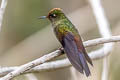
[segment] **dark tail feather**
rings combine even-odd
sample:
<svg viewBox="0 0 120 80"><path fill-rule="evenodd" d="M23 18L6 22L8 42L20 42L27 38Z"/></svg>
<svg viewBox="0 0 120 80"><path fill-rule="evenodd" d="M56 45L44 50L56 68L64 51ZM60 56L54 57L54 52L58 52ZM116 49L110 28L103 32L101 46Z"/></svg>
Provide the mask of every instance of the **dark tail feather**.
<svg viewBox="0 0 120 80"><path fill-rule="evenodd" d="M80 61L82 65L84 70L87 77L91 74L89 69L84 55L82 54L84 53L79 53Z"/></svg>
<svg viewBox="0 0 120 80"><path fill-rule="evenodd" d="M92 61L86 52L85 51L84 55L89 64L91 64L93 67Z"/></svg>

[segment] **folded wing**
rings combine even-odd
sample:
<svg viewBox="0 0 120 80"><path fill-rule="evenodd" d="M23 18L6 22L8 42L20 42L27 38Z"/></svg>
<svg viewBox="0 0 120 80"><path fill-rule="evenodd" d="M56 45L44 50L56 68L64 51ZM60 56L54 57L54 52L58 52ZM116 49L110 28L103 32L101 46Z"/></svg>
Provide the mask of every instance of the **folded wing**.
<svg viewBox="0 0 120 80"><path fill-rule="evenodd" d="M89 76L90 75L90 71L87 64L86 60L87 58L87 60L92 66L92 61L91 60L85 51L84 47L83 47L83 43L82 46L81 46L80 42L77 42L79 38L77 40L75 37L71 32L69 32L63 36L62 39L61 43L64 48L65 53L66 51L67 56L71 63L78 71L82 73L85 72L86 76ZM83 48L83 49L79 49L79 48Z"/></svg>

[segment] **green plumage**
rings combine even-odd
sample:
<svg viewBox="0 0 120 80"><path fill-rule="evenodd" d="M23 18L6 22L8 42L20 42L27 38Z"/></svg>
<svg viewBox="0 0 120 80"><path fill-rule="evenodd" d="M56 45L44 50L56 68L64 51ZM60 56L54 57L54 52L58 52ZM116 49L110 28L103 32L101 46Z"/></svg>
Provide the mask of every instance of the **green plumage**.
<svg viewBox="0 0 120 80"><path fill-rule="evenodd" d="M58 15L57 16L57 17L49 20L53 21L52 22L53 27L56 27L60 32L61 33L65 34L64 33L64 32L69 31L74 32L72 33L78 34L78 32L76 28L74 26L64 14L64 13L58 10L53 10L55 11L50 11L49 15L52 14Z"/></svg>
<svg viewBox="0 0 120 80"><path fill-rule="evenodd" d="M78 32L72 23L66 18L65 19L59 20L52 24L54 28L54 32L55 32L57 38L61 41L62 37L62 35L66 35L68 31L69 32L70 32L74 34L74 35L78 35Z"/></svg>
<svg viewBox="0 0 120 80"><path fill-rule="evenodd" d="M82 42L81 38L77 30L73 24L71 22L65 15L60 8L55 8L53 9L52 9L49 13L47 17L51 22L55 33L62 46L63 47L66 54L71 63L79 72L84 73L85 71L86 76L89 76L90 75L90 71L88 66L87 63L88 62L92 65L93 65L91 60L87 54Z"/></svg>

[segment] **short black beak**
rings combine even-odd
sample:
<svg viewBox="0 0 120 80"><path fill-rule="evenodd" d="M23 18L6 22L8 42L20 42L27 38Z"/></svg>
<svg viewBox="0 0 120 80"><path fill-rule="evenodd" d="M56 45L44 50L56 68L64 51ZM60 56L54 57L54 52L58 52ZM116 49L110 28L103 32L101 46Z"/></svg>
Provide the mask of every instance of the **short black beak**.
<svg viewBox="0 0 120 80"><path fill-rule="evenodd" d="M46 16L42 16L38 17L38 19L46 19L48 17Z"/></svg>

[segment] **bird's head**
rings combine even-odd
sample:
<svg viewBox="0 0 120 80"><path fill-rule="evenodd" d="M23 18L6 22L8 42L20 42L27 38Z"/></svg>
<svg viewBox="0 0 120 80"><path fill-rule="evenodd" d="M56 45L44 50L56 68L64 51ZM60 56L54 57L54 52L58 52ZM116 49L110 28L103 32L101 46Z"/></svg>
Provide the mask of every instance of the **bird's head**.
<svg viewBox="0 0 120 80"><path fill-rule="evenodd" d="M65 18L65 16L63 12L62 13L62 9L58 8L52 8L54 9L50 10L47 16L42 16L38 18L43 18L41 19L46 18L47 18L52 22L54 22Z"/></svg>

